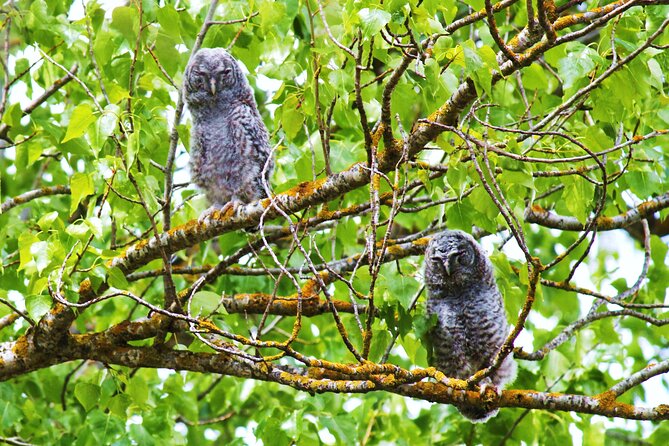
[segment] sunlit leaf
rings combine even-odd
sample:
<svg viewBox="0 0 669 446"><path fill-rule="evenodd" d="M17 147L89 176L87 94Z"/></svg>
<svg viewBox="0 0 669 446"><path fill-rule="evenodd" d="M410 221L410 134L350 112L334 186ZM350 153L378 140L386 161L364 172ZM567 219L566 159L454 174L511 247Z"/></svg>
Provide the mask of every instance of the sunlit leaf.
<svg viewBox="0 0 669 446"><path fill-rule="evenodd" d="M68 127L65 135L61 142L65 142L83 135L90 125L96 121L92 108L88 103L84 103L77 106L72 113Z"/></svg>

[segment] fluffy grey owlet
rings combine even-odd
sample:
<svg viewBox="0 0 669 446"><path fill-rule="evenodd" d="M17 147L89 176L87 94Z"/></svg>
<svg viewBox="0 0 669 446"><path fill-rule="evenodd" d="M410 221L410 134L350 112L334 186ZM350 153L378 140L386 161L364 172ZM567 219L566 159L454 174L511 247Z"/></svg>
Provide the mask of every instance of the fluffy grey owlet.
<svg viewBox="0 0 669 446"><path fill-rule="evenodd" d="M509 332L503 300L494 279L492 264L479 244L470 235L460 231L448 230L435 235L428 245L425 257L425 282L428 290L427 309L428 315L436 314L437 324L429 334L431 347L430 363L449 377L466 379L479 370L491 365ZM509 355L495 374L480 383L482 388L492 385L499 388L515 378L516 364ZM466 417L474 422L483 422L497 414L498 409L489 409L458 403L457 408Z"/></svg>
<svg viewBox="0 0 669 446"><path fill-rule="evenodd" d="M184 77L184 95L192 116L190 163L192 180L205 192L211 207L202 216L208 215L215 210L223 210L267 197L263 183L269 184L273 166L266 128L257 109L252 91L238 63L228 52L221 48L208 48L200 50L193 56L186 69Z"/></svg>

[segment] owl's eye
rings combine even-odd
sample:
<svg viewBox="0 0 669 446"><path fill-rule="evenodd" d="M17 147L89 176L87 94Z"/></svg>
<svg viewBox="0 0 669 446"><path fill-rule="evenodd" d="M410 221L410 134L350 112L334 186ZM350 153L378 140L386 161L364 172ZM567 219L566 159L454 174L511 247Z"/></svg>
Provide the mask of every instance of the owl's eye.
<svg viewBox="0 0 669 446"><path fill-rule="evenodd" d="M193 70L188 78L188 85L191 90L197 90L201 89L205 86L206 82L205 76L201 72Z"/></svg>
<svg viewBox="0 0 669 446"><path fill-rule="evenodd" d="M219 71L218 74L219 78L229 79L231 76L232 72L232 68L230 67L225 67Z"/></svg>
<svg viewBox="0 0 669 446"><path fill-rule="evenodd" d="M465 252L458 252L455 256L455 261L459 264L464 266L468 266L472 264L473 264L474 260L473 256L469 253Z"/></svg>
<svg viewBox="0 0 669 446"><path fill-rule="evenodd" d="M447 254L443 252L439 251L435 251L431 257L431 260L436 263L443 262L443 260L447 258Z"/></svg>

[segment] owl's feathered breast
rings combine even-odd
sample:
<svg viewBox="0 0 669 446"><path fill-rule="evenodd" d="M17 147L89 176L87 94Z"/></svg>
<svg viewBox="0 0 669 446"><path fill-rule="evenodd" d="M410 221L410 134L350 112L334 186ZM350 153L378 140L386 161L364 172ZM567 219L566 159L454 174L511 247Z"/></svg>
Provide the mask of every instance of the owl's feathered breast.
<svg viewBox="0 0 669 446"><path fill-rule="evenodd" d="M225 103L217 103L207 107L200 107L194 110L192 137L192 148L195 153L191 155L191 168L194 182L207 191L210 201L223 203L231 199L237 199L248 203L265 195L261 181L263 169L270 155L267 132L253 100L242 96L230 100ZM268 180L274 163L270 160L263 179Z"/></svg>
<svg viewBox="0 0 669 446"><path fill-rule="evenodd" d="M459 378L465 378L482 368L487 367L503 342L507 332L506 318L500 296L496 288L482 287L476 287L469 289L458 290L458 294L452 298L430 295L427 302L427 313L436 315L437 320L431 334L433 338L432 343L437 367L446 373Z"/></svg>

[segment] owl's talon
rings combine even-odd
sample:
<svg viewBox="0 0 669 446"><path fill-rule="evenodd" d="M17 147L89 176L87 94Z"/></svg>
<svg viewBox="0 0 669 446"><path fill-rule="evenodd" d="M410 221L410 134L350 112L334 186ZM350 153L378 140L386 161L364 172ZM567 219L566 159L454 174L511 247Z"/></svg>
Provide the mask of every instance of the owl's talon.
<svg viewBox="0 0 669 446"><path fill-rule="evenodd" d="M216 212L220 215L227 213L231 208L233 215L236 210L241 204L241 202L237 200L233 200L228 202L222 206L217 204L213 205L207 209L202 213L198 219L198 221L202 222L207 219L211 218Z"/></svg>
<svg viewBox="0 0 669 446"><path fill-rule="evenodd" d="M498 387L491 383L482 383L480 386L480 395L484 401L491 401L494 399L485 395L490 392L489 391L489 390L495 393L497 397L498 398L502 396L502 388Z"/></svg>

